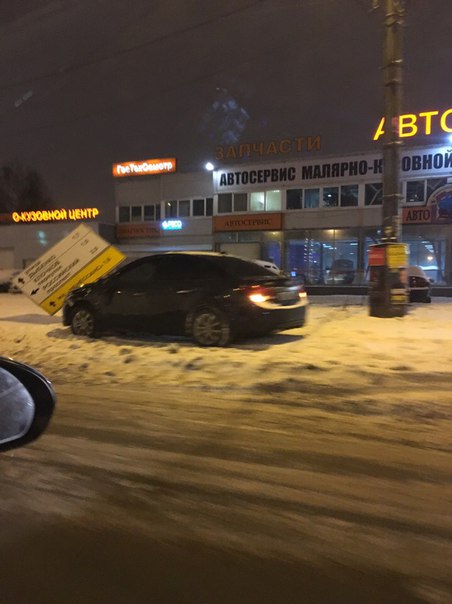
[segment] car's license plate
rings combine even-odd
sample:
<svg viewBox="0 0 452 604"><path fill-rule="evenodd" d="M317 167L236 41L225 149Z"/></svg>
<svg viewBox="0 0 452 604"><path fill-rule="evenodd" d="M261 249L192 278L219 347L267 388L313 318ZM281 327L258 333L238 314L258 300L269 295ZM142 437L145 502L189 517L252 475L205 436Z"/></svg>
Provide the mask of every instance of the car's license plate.
<svg viewBox="0 0 452 604"><path fill-rule="evenodd" d="M283 292L279 292L277 295L277 297L278 301L282 301L281 302L295 299L294 293L291 291L287 291Z"/></svg>

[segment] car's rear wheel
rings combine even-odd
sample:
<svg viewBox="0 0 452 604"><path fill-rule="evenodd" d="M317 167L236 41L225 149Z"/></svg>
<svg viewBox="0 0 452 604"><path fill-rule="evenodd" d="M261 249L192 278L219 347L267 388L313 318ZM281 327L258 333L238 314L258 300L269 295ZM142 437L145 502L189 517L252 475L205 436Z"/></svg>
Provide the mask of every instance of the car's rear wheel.
<svg viewBox="0 0 452 604"><path fill-rule="evenodd" d="M71 325L71 329L74 334L93 338L98 335L98 327L96 318L93 311L88 306L80 306L75 309L72 315Z"/></svg>
<svg viewBox="0 0 452 604"><path fill-rule="evenodd" d="M212 307L204 307L196 312L193 319L191 332L194 340L201 346L225 346L231 341L231 329L229 321L225 315L218 308Z"/></svg>

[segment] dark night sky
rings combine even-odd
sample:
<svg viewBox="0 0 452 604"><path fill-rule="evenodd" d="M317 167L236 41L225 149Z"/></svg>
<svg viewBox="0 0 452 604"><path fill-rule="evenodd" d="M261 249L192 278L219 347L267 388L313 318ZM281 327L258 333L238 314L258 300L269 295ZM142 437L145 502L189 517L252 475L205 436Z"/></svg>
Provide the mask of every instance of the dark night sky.
<svg viewBox="0 0 452 604"><path fill-rule="evenodd" d="M14 159L38 169L48 183L59 206L100 206L112 219L113 197L111 162L176 155L180 170L198 170L206 159L210 159L222 137L221 122L212 107L223 88L249 115L239 139L244 142L277 139L302 135L322 134L322 154L361 151L374 147L371 138L382 112L381 56L382 52L382 10L369 14L370 0L127 0L16 0L12 3L0 0L0 163ZM427 109L444 109L452 106L452 0L407 0L408 13L405 40L405 110L415 113Z"/></svg>

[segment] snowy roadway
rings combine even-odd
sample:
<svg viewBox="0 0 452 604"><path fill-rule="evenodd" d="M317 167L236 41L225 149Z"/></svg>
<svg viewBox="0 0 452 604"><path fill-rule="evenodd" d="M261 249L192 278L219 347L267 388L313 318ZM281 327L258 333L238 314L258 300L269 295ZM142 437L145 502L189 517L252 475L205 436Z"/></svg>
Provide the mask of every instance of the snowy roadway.
<svg viewBox="0 0 452 604"><path fill-rule="evenodd" d="M450 372L452 361L452 301L435 299L433 304L414 306L403 320L368 318L365 300L340 298L313 299L306 328L221 349L200 349L183 340L110 338L93 341L73 337L58 317L48 317L23 296L0 295L0 337L2 353L38 366L54 382L60 402L50 431L34 445L0 457L0 555L0 602L38 604L83 602L228 603L452 603L452 400Z"/></svg>

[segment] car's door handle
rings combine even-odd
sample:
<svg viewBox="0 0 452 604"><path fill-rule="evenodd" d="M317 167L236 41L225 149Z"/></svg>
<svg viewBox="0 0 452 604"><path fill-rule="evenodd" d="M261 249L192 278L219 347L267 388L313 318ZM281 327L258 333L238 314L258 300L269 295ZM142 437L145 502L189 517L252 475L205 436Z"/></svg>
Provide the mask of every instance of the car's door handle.
<svg viewBox="0 0 452 604"><path fill-rule="evenodd" d="M177 289L176 294L187 294L192 293L196 290L192 289L189 289L185 290L178 290Z"/></svg>

